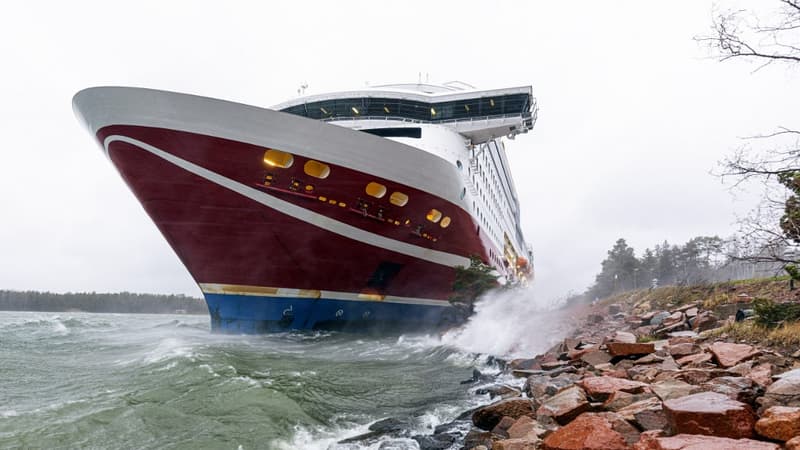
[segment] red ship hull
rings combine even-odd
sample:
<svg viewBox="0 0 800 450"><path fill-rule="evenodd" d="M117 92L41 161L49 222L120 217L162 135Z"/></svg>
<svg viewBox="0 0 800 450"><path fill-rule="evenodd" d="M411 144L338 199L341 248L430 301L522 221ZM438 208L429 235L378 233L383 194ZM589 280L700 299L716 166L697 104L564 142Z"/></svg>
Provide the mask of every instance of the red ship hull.
<svg viewBox="0 0 800 450"><path fill-rule="evenodd" d="M163 126L142 125L133 121L105 124L94 131L99 142L141 204L204 292L215 329L239 332L326 328L427 328L448 323L455 266L466 266L473 255L487 260L487 240L468 212L450 199L385 176L341 164L335 146L328 147L329 159L304 154L303 149L281 148ZM387 195L377 198L364 189L371 182L407 196L408 203L398 207ZM293 156L290 167L276 167L265 163L265 150L276 149ZM323 178L311 177L304 168L309 161L325 164L331 172ZM340 130L365 137L368 145L386 141L357 131ZM432 209L442 213L449 219L432 221L427 217Z"/></svg>

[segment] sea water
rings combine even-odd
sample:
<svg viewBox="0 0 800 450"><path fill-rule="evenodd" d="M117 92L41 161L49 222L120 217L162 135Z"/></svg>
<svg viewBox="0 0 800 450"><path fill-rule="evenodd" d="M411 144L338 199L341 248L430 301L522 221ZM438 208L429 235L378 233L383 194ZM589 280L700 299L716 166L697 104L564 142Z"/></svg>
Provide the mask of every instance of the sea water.
<svg viewBox="0 0 800 450"><path fill-rule="evenodd" d="M500 372L496 365L487 365L486 351L511 354L526 342L525 352L545 349L558 336L552 318L535 311L511 314L516 324L506 323L491 305L480 306L476 319L464 328L444 335L410 335L377 337L329 332L299 332L264 335L226 335L210 333L208 316L13 312L0 312L0 448L94 448L347 449L418 449L414 434L431 434L436 426L453 420L458 414L490 400L474 393L476 385L460 383L471 378L475 367L485 373ZM339 444L342 440L365 433L371 423L384 418L398 418L411 425L401 436L383 436L376 440ZM508 376L503 382L522 384Z"/></svg>

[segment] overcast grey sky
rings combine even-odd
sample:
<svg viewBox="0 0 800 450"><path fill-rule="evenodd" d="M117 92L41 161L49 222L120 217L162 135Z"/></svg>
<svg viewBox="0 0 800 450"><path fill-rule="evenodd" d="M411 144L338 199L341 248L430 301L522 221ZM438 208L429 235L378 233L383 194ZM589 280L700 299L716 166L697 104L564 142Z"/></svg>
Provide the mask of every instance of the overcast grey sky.
<svg viewBox="0 0 800 450"><path fill-rule="evenodd" d="M484 89L531 84L542 108L535 130L507 145L523 213L523 230L536 251L537 289L543 297L586 288L615 239L625 237L639 252L665 239L677 244L697 235L732 234L736 213L744 214L752 203L747 194L735 199L709 170L745 136L793 125L800 99L797 83L800 72L772 66L754 73L755 64L717 62L691 38L709 31L713 2L697 0L662 2L638 1L531 2L305 2L184 1L94 2L15 2L5 5L0 21L2 158L0 169L0 288L63 291L133 291L200 295L200 291L88 133L74 120L70 100L82 88L99 85L127 85L166 89L267 106L292 98L301 83L309 83L307 94L362 87L365 83L415 82L419 72L428 73L433 83L459 79ZM737 6L766 6L772 1L737 2Z"/></svg>

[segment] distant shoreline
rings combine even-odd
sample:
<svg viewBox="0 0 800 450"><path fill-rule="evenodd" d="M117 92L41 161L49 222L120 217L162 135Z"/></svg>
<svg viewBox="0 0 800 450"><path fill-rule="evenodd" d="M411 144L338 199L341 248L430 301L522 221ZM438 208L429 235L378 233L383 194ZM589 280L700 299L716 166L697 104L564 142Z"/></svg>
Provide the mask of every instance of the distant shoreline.
<svg viewBox="0 0 800 450"><path fill-rule="evenodd" d="M0 311L62 312L110 313L133 314L173 314L204 315L209 313L204 299L182 295L141 294L128 292L110 293L83 292L62 294L49 292L31 291L0 290Z"/></svg>

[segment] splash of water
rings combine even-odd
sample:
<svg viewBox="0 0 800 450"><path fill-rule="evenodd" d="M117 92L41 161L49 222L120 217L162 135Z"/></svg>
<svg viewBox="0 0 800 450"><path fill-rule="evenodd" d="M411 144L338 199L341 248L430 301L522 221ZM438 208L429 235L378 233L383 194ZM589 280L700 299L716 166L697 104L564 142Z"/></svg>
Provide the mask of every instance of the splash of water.
<svg viewBox="0 0 800 450"><path fill-rule="evenodd" d="M446 333L442 338L442 343L470 352L481 353L510 358L521 357L531 357L543 352L565 337L572 327L569 318L556 302L537 300L530 289L515 289L503 291L492 291L475 303L475 313L464 326Z"/></svg>

